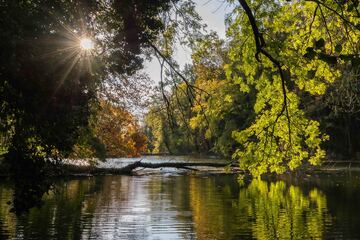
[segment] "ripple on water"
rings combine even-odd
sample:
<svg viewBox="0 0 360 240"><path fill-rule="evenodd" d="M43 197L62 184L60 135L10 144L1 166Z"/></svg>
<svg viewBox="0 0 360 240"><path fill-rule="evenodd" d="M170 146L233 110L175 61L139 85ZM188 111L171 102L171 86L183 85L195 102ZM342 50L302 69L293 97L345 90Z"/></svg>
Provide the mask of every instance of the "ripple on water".
<svg viewBox="0 0 360 240"><path fill-rule="evenodd" d="M166 177L160 174L147 176L108 176L64 181L57 183L57 192L45 197L43 206L38 209L32 209L21 218L9 213L10 206L6 204L11 198L13 191L8 184L0 183L0 239L166 239L274 239L360 239L360 207L357 203L360 199L360 184L356 184L352 181L344 181L343 186L335 185L343 179L322 178L315 181L308 180L305 184L299 183L295 185L285 181L269 182L256 180L240 188L234 175L210 175L205 178L194 176L180 176Z"/></svg>

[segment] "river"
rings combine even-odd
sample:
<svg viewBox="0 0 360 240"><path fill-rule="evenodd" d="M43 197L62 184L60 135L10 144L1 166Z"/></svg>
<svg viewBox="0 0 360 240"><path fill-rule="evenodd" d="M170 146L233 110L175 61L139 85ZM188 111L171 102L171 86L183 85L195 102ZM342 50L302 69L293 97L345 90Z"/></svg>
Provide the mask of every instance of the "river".
<svg viewBox="0 0 360 240"><path fill-rule="evenodd" d="M360 239L360 174L350 171L339 174L325 174L308 176L300 180L289 179L268 181L256 180L239 185L236 175L228 174L203 173L191 174L187 172L163 169L138 176L105 176L73 178L56 182L55 188L43 197L43 205L38 208L32 208L29 212L19 216L9 212L10 208L8 203L11 199L13 191L9 182L0 182L0 239L155 239L200 239L204 240L219 239ZM108 164L112 165L132 161L127 159L112 159Z"/></svg>

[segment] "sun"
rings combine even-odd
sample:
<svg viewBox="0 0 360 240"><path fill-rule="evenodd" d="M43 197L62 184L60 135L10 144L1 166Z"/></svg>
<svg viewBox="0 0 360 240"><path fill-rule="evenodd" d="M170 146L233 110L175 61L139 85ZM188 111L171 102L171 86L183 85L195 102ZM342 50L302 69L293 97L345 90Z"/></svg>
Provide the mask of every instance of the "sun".
<svg viewBox="0 0 360 240"><path fill-rule="evenodd" d="M94 47L94 42L89 38L81 38L80 41L80 48L84 50L87 50L88 51L93 49Z"/></svg>

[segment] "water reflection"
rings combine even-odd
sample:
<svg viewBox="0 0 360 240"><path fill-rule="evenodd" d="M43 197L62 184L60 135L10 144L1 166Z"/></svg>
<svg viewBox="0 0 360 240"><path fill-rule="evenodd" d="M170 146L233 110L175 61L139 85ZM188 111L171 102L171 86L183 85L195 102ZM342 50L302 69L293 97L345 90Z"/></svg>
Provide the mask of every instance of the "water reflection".
<svg viewBox="0 0 360 240"><path fill-rule="evenodd" d="M307 193L302 192L299 187L289 186L282 181L270 183L259 180L254 180L246 187L239 189L226 184L223 180L214 178L203 181L192 181L191 186L191 200L196 226L197 236L201 239L238 239L254 237L258 239L285 239L314 238L322 239L327 225L331 225L331 217L326 208L326 196L315 188Z"/></svg>
<svg viewBox="0 0 360 240"><path fill-rule="evenodd" d="M259 239L309 239L313 238L318 239L323 239L325 231L326 225L331 225L331 218L327 210L326 197L322 192L315 188L307 193L302 192L299 187L292 186L288 186L283 182L268 183L261 181L253 181L249 186L246 191L241 191L239 199L243 199L250 203L246 206L248 209L248 216L256 219L255 223L252 227L254 236Z"/></svg>
<svg viewBox="0 0 360 240"><path fill-rule="evenodd" d="M43 198L44 204L39 208L33 208L28 213L18 217L9 212L10 208L7 203L11 198L13 192L8 184L0 183L0 239L147 239L287 239L321 239L334 237L338 239L359 238L360 234L356 232L356 225L351 225L347 229L340 221L353 220L355 212L345 211L352 207L346 202L360 198L358 185L344 188L350 194L335 203L328 203L329 199L336 201L327 195L338 185L323 181L324 186L308 182L296 186L284 181L268 182L256 180L245 186L240 188L236 181L236 176L169 176L159 175L137 177L123 176L107 176L58 182L55 189ZM335 208L328 209L332 204L342 206L342 212ZM359 223L358 216L354 224ZM358 208L352 209L358 212Z"/></svg>

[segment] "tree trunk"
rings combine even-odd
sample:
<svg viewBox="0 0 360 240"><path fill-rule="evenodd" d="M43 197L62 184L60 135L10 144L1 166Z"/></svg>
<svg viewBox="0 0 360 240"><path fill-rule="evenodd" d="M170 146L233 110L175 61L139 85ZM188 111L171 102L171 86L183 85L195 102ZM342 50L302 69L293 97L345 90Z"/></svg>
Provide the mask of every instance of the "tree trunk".
<svg viewBox="0 0 360 240"><path fill-rule="evenodd" d="M120 174L118 175L124 174L124 175L133 173L133 171L139 168L146 168L150 169L163 168L167 167L170 168L174 168L192 170L198 170L190 167L215 167L219 168L228 166L231 163L212 163L180 162L175 162L153 163L149 163L138 161L130 164L124 167L120 168L103 168L91 167L93 168L86 167L68 166L67 168L68 172L72 173L91 174Z"/></svg>

